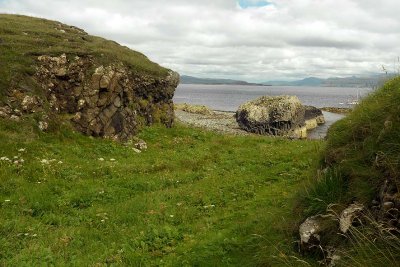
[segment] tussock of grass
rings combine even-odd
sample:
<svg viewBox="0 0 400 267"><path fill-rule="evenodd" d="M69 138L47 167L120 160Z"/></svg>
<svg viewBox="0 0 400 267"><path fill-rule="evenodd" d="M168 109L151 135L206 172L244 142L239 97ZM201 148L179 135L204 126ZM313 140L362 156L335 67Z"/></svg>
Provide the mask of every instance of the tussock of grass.
<svg viewBox="0 0 400 267"><path fill-rule="evenodd" d="M22 123L0 120L0 157L6 156L13 161L23 159L23 163L16 164L0 159L0 265L20 266L25 265L74 265L81 266L113 264L131 266L279 266L283 264L295 266L308 266L295 257L292 220L293 194L307 175L318 148L318 142L292 141L274 138L227 136L184 127L179 125L171 129L157 126L145 129L139 136L148 143L148 150L138 154L130 148L110 141L95 139L75 133L65 125L60 125L53 133L40 133L34 123Z"/></svg>

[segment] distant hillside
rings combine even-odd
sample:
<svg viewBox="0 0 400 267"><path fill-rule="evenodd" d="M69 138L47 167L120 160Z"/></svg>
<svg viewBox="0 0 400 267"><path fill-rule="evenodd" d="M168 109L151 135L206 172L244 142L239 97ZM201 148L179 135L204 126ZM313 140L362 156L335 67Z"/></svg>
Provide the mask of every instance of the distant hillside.
<svg viewBox="0 0 400 267"><path fill-rule="evenodd" d="M377 74L369 77L355 77L357 76L347 77L343 78L335 77L324 79L313 77L309 77L301 80L291 81L271 81L261 82L266 85L281 86L310 86L333 87L376 87L382 84L386 80L393 77L393 75L381 75Z"/></svg>
<svg viewBox="0 0 400 267"><path fill-rule="evenodd" d="M182 75L181 78L180 83L183 84L205 84L216 85L220 84L235 85L261 85L259 84L253 83L249 83L245 81L236 80L228 79L221 79L203 78L199 78L190 76Z"/></svg>

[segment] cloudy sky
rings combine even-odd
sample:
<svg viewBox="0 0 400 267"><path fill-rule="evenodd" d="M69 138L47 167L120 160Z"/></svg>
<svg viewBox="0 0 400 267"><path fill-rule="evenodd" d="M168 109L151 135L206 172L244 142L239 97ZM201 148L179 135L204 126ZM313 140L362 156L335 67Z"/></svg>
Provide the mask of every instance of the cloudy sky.
<svg viewBox="0 0 400 267"><path fill-rule="evenodd" d="M0 0L0 13L15 13L31 15L56 20L85 29L88 33L111 39L146 54L150 59L183 74L201 77L213 77L242 79L250 81L289 80L313 76L324 78L335 76L363 75L373 73L382 73L382 64L391 72L399 67L398 58L400 54L400 0L207 0L114 0L110 1L86 0Z"/></svg>

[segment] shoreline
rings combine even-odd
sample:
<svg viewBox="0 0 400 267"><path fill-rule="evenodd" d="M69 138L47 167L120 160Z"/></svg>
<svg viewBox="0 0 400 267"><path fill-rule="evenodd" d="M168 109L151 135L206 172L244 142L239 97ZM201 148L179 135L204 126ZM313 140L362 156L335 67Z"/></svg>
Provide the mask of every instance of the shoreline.
<svg viewBox="0 0 400 267"><path fill-rule="evenodd" d="M223 134L242 135L258 135L246 131L240 128L236 121L235 116L235 111L212 110L204 106L193 106L200 109L188 110L182 110L180 105L179 107L175 109L175 117L177 121L187 125L217 132ZM328 121L325 123L312 130L308 131L308 133L311 138L306 139L318 140L323 139L328 129L333 122ZM345 110L342 108L326 107L320 110L338 115L347 115L351 110Z"/></svg>

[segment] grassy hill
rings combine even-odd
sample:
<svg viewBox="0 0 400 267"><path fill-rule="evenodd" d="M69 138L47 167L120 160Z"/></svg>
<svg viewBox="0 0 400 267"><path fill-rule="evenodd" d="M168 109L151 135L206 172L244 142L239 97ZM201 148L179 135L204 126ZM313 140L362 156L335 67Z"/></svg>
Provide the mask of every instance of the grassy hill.
<svg viewBox="0 0 400 267"><path fill-rule="evenodd" d="M147 57L140 53L120 45L115 42L98 37L89 35L79 28L73 27L54 21L17 15L0 14L0 78L0 95L3 95L6 90L13 86L29 84L33 82L28 78L34 73L34 63L38 56L43 55L58 56L64 53L68 56L83 56L90 55L94 57L98 65L102 64L106 65L112 62L121 61L134 71L156 76L167 76L168 70L150 61Z"/></svg>
<svg viewBox="0 0 400 267"><path fill-rule="evenodd" d="M328 132L328 138L320 160L320 166L311 183L304 205L304 210L306 215L322 214L329 210L338 213L351 203L357 202L364 204L367 210L359 228L355 228L346 241L340 245L340 250L344 255L345 261L343 266L396 266L400 261L400 237L398 218L398 210L400 198L399 188L400 180L400 78L398 77L389 81L381 88L362 101L346 118L334 124ZM331 240L337 239L337 232L331 236Z"/></svg>

